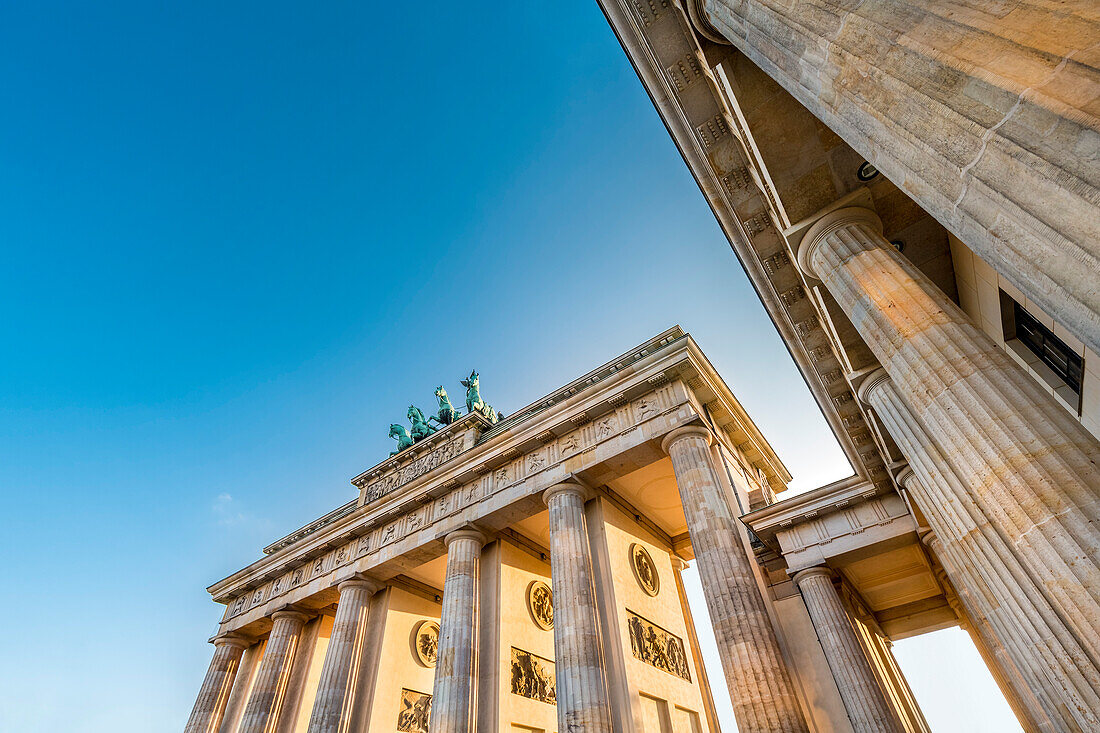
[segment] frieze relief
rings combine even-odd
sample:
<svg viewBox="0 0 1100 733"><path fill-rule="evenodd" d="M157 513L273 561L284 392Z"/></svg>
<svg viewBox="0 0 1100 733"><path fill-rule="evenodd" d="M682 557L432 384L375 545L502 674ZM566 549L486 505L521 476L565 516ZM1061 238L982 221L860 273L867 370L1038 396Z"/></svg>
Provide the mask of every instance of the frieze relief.
<svg viewBox="0 0 1100 733"><path fill-rule="evenodd" d="M325 554L289 570L274 581L247 592L232 602L232 611L226 620L241 615L278 596L291 593L308 581L360 560L402 540L414 533L425 530L466 508L552 468L565 459L593 449L601 442L634 429L638 424L656 417L677 406L672 385L666 384L653 391L556 439L528 454L515 453L512 460L465 484L457 485L428 504L422 505L337 547ZM426 472L457 454L460 438L432 452L440 457L433 462L426 455L409 466L420 464L412 473L387 476L370 485L368 491L378 484L393 481L382 495L413 479L415 471Z"/></svg>
<svg viewBox="0 0 1100 733"><path fill-rule="evenodd" d="M430 719L432 695L403 688L401 698L397 726L397 730L401 733L428 733Z"/></svg>
<svg viewBox="0 0 1100 733"><path fill-rule="evenodd" d="M687 657L682 639L654 623L628 610L628 624L632 653L637 659L690 682L691 678Z"/></svg>
<svg viewBox="0 0 1100 733"><path fill-rule="evenodd" d="M447 461L457 456L461 451L464 440L464 436L459 436L437 448L425 455L367 485L363 490L362 504L366 505L371 504L417 478L433 470Z"/></svg>
<svg viewBox="0 0 1100 733"><path fill-rule="evenodd" d="M556 706L555 671L555 662L512 646L511 651L511 693Z"/></svg>

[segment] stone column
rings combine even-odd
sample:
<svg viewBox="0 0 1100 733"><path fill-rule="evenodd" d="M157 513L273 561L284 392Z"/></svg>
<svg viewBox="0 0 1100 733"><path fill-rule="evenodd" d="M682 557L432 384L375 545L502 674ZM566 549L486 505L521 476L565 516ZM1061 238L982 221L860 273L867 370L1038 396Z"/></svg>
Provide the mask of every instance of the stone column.
<svg viewBox="0 0 1100 733"><path fill-rule="evenodd" d="M1100 292L1095 279L1100 267L1100 183L1095 164L1096 109L1092 106L1100 80L1094 50L1100 22L1089 0L1053 4L1040 0L1018 0L1002 5L895 0L891 3L829 2L786 3L773 0L689 0L686 4L697 25L708 37L728 40L991 265L1050 313L1057 313L1073 334L1100 351Z"/></svg>
<svg viewBox="0 0 1100 733"><path fill-rule="evenodd" d="M611 733L612 729L607 683L601 652L598 610L595 597L594 578L584 507L589 494L583 486L564 482L546 490L544 499L549 509L551 579L554 598L554 639L558 728L562 731L582 731L594 733Z"/></svg>
<svg viewBox="0 0 1100 733"><path fill-rule="evenodd" d="M902 729L882 691L833 584L833 571L826 567L819 566L800 571L793 576L793 581L800 590L827 661L847 711L855 733L902 733Z"/></svg>
<svg viewBox="0 0 1100 733"><path fill-rule="evenodd" d="M921 540L930 549L938 564L934 569L937 578L944 589L945 597L959 619L961 628L967 632L1021 726L1028 733L1058 730L1042 713L1041 707L987 619L978 608L978 603L965 589L960 591L951 577L961 578L964 574L954 564L955 553L948 551L934 530L926 530L921 535ZM906 469L898 476L898 483L911 492L917 480L911 469Z"/></svg>
<svg viewBox="0 0 1100 733"><path fill-rule="evenodd" d="M308 729L309 733L346 733L351 719L351 710L355 701L356 683L360 667L371 595L381 586L371 580L353 579L338 584L339 596L336 616L324 661Z"/></svg>
<svg viewBox="0 0 1100 733"><path fill-rule="evenodd" d="M663 439L662 447L670 455L702 583L739 729L743 733L805 733L808 729L799 705L798 699L740 533L737 521L727 502L710 455L711 434L702 426L687 426L673 431Z"/></svg>
<svg viewBox="0 0 1100 733"><path fill-rule="evenodd" d="M251 642L242 637L231 635L218 636L214 641L215 651L190 717L185 727L185 733L213 733L218 730L239 668L242 655Z"/></svg>
<svg viewBox="0 0 1100 733"><path fill-rule="evenodd" d="M445 539L448 552L442 607L430 726L431 733L473 733L475 717L479 568L481 550L487 538L476 530L464 529L450 533Z"/></svg>
<svg viewBox="0 0 1100 733"><path fill-rule="evenodd" d="M272 614L273 625L238 733L272 733L277 727L298 644L308 616L300 611L282 610Z"/></svg>
<svg viewBox="0 0 1100 733"><path fill-rule="evenodd" d="M940 481L945 491L974 509L973 521L1005 546L1008 561L1024 575L1008 584L1010 594L1038 592L1054 612L1049 618L1050 632L1083 652L1073 660L1083 699L1064 698L1060 705L1084 728L1100 728L1100 567L1100 444L930 281L882 238L880 221L869 209L847 208L829 213L806 233L799 251L799 266L823 282L883 366L886 373L864 381L860 397L877 408L922 483Z"/></svg>

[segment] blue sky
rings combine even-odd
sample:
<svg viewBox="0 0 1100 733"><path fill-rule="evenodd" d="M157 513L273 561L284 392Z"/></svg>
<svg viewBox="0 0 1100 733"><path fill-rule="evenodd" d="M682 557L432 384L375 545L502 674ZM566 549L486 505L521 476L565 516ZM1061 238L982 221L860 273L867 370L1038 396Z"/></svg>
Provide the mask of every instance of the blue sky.
<svg viewBox="0 0 1100 733"><path fill-rule="evenodd" d="M0 273L0 341L0 480L7 517L0 545L8 576L0 592L10 628L0 655L0 729L14 731L173 731L182 729L211 654L205 640L220 617L203 588L258 557L262 546L355 496L349 479L391 450L386 428L412 401L428 408L437 383L451 387L476 366L485 398L508 413L677 322L693 333L795 474L795 487L813 488L850 471L595 2L560 5L421 3L14 3L0 9L0 237L6 262Z"/></svg>

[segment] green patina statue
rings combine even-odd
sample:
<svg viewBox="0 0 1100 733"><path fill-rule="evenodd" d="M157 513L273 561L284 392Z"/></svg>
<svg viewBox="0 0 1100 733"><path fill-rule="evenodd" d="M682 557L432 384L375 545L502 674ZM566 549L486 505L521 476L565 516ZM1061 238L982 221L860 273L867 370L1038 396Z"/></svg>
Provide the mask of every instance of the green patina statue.
<svg viewBox="0 0 1100 733"><path fill-rule="evenodd" d="M397 450L391 452L390 457L394 456L439 430L428 421L434 421L443 426L453 423L459 416L458 410L454 408L444 387L440 385L435 391L439 406L437 415L426 418L422 411L414 405L409 407L407 416L412 424L411 431L398 424L391 424L388 436L397 440ZM480 414L494 424L500 420L500 414L481 399L479 391L479 374L473 370L468 380L462 380L461 384L467 389L466 402L468 412Z"/></svg>
<svg viewBox="0 0 1100 733"><path fill-rule="evenodd" d="M413 445L414 441L405 427L397 424L391 424L389 432L389 437L397 439L397 450L390 453L391 457L396 455L405 449Z"/></svg>
<svg viewBox="0 0 1100 733"><path fill-rule="evenodd" d="M476 412L495 424L499 419L499 415L491 406L482 400L479 391L479 376L475 369L471 374L468 380L462 380L461 383L467 389L466 398L467 409L470 414Z"/></svg>
<svg viewBox="0 0 1100 733"><path fill-rule="evenodd" d="M437 415L429 418L443 425L449 425L459 416L457 411L453 406L444 387L441 384L435 391L439 407Z"/></svg>
<svg viewBox="0 0 1100 733"><path fill-rule="evenodd" d="M418 442L423 439L436 432L436 428L429 424L421 410L414 406L410 406L407 413L407 417L412 422L411 436L414 442Z"/></svg>

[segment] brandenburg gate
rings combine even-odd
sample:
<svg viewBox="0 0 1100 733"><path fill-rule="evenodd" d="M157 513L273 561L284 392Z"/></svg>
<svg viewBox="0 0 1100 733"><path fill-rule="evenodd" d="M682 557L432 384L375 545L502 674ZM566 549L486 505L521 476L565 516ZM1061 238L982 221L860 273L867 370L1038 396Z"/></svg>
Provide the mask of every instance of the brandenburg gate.
<svg viewBox="0 0 1100 733"><path fill-rule="evenodd" d="M264 549L264 557L207 589L226 610L213 641L214 655L186 728L187 732L398 731L413 733L524 732L717 733L724 723L716 715L680 573L688 563L696 563L740 731L924 731L928 728L890 651L891 640L969 622L906 502L889 482L873 483L859 476L777 503L790 477L768 443L689 335L675 327L502 419L480 399L476 372L467 382L467 411L452 408L441 387L439 415L428 418L411 407L412 433L395 424L396 453L353 479L358 497Z"/></svg>

